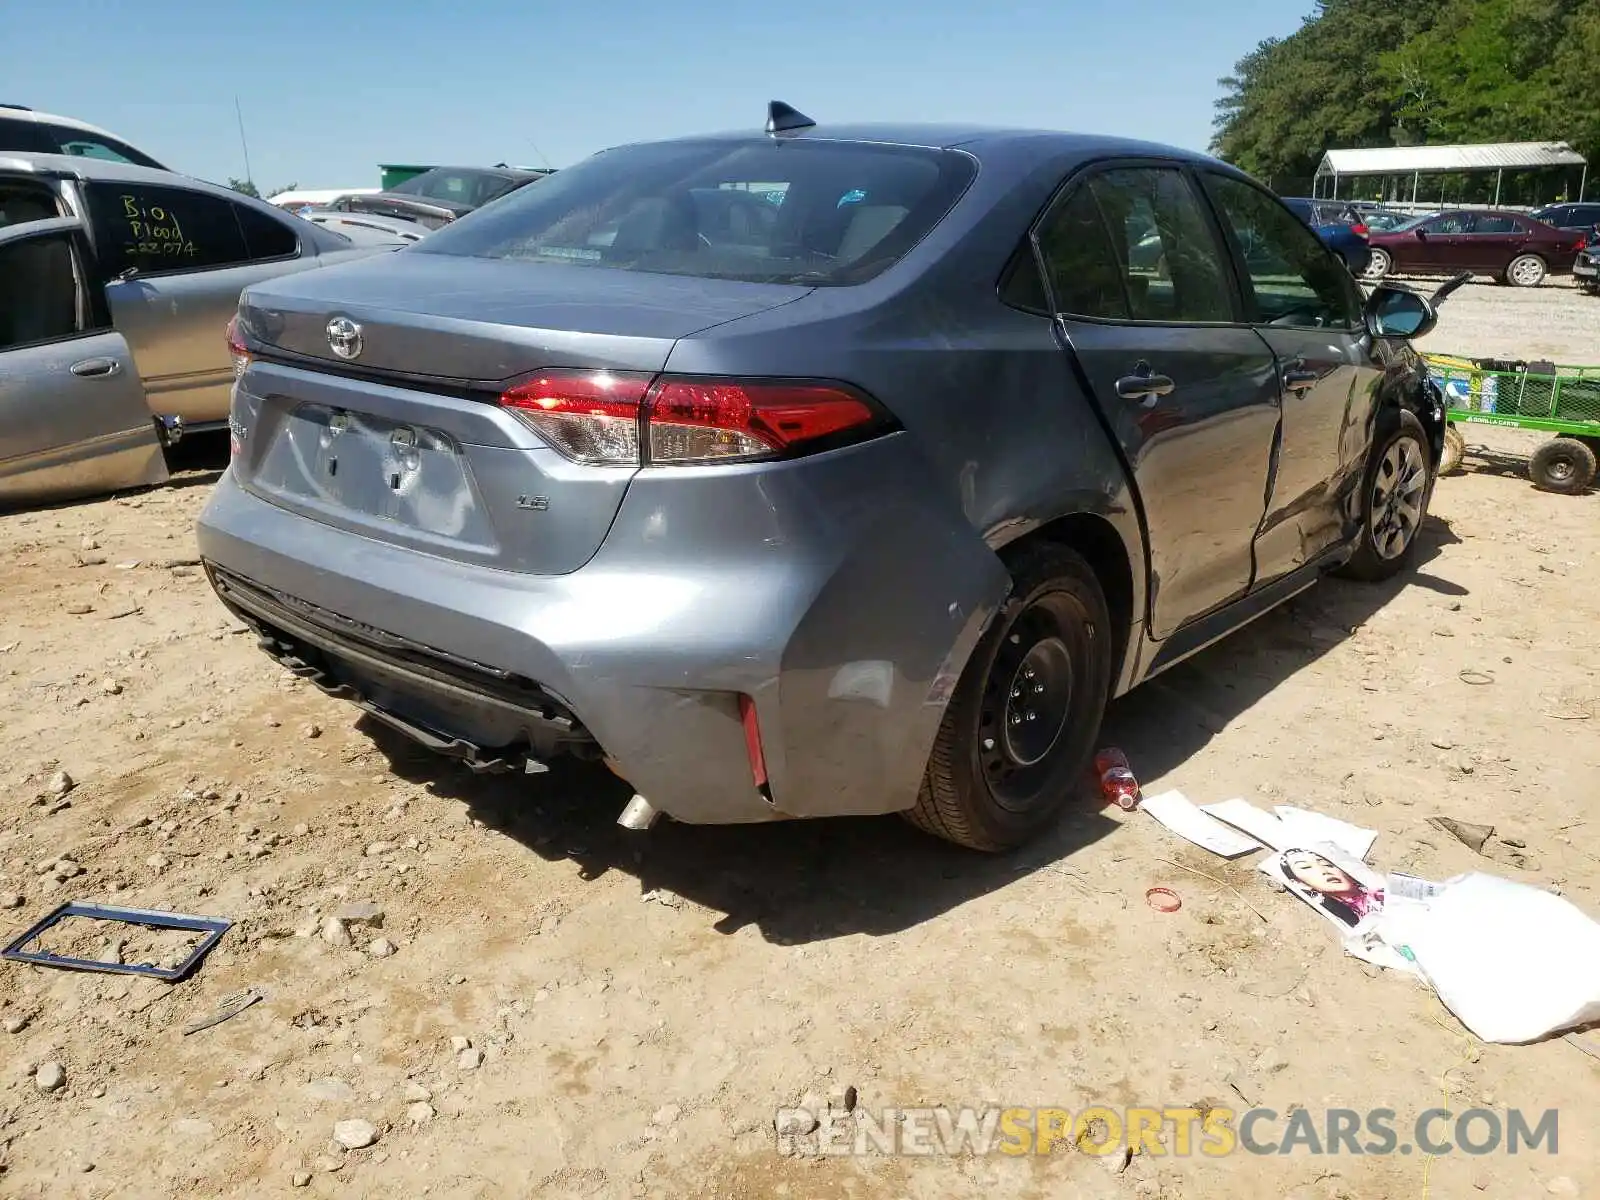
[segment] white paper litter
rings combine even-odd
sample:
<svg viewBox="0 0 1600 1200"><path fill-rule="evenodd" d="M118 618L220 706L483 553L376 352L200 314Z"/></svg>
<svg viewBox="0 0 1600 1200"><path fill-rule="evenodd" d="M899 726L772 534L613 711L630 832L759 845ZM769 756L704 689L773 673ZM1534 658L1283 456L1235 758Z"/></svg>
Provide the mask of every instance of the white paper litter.
<svg viewBox="0 0 1600 1200"><path fill-rule="evenodd" d="M1179 791L1170 791L1141 800L1141 808L1171 831L1205 849L1226 858L1232 858L1259 850L1258 843L1207 815Z"/></svg>
<svg viewBox="0 0 1600 1200"><path fill-rule="evenodd" d="M1391 904L1406 902L1426 905L1442 892L1446 885L1402 873L1390 872L1386 878L1386 903Z"/></svg>
<svg viewBox="0 0 1600 1200"><path fill-rule="evenodd" d="M1430 901L1387 906L1378 923L1379 935L1392 946L1407 948L1443 1003L1477 1036L1488 1042L1519 1044L1537 1040L1550 1034L1600 1020L1600 925L1566 900L1539 889L1479 872L1447 880Z"/></svg>
<svg viewBox="0 0 1600 1200"><path fill-rule="evenodd" d="M1279 850L1287 848L1289 844L1281 821L1272 814L1258 808L1241 798L1234 798L1225 801L1200 806L1202 812L1218 819L1250 836L1269 848Z"/></svg>
<svg viewBox="0 0 1600 1200"><path fill-rule="evenodd" d="M1270 848L1278 851L1315 844L1331 844L1347 855L1364 860L1375 842L1378 833L1336 818L1286 805L1278 805L1271 814L1241 798L1234 798L1219 803L1202 805L1201 810L1256 839Z"/></svg>
<svg viewBox="0 0 1600 1200"><path fill-rule="evenodd" d="M1337 818L1280 804L1273 809L1286 831L1290 844L1329 843L1359 859L1365 860L1378 835L1376 831L1363 828Z"/></svg>

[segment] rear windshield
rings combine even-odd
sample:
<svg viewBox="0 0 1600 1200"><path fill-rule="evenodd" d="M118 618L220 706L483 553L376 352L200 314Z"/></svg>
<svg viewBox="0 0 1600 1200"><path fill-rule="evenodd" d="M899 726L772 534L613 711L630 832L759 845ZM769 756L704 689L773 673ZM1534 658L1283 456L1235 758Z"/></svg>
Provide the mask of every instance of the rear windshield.
<svg viewBox="0 0 1600 1200"><path fill-rule="evenodd" d="M442 200L475 208L488 202L508 189L515 180L497 173L435 169L423 173L395 186L390 191L426 199Z"/></svg>
<svg viewBox="0 0 1600 1200"><path fill-rule="evenodd" d="M976 169L969 156L951 151L873 144L797 140L757 142L679 142L636 145L603 152L435 233L408 252L516 260L759 282L836 285L863 282L892 265L939 222L969 183Z"/></svg>

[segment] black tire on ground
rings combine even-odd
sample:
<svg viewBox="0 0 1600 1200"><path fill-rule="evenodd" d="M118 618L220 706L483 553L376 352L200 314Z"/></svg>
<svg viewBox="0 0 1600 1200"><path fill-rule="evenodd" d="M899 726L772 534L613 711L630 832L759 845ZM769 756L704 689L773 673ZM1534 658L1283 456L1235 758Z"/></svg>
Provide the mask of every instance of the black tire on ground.
<svg viewBox="0 0 1600 1200"><path fill-rule="evenodd" d="M1590 446L1576 438L1555 438L1539 446L1531 456L1528 473L1535 486L1542 490L1565 495L1576 495L1584 493L1594 481L1596 473L1596 453Z"/></svg>
<svg viewBox="0 0 1600 1200"><path fill-rule="evenodd" d="M1019 846L1052 825L1078 789L1094 750L1111 685L1113 633L1103 589L1089 564L1071 548L1042 542L1023 548L1012 561L1013 593L970 657L940 725L915 806L902 814L922 830L969 848L993 852Z"/></svg>
<svg viewBox="0 0 1600 1200"><path fill-rule="evenodd" d="M1362 484L1359 540L1352 558L1338 572L1346 577L1372 582L1389 579L1412 564L1435 479L1430 467L1429 437L1417 417L1407 410L1390 407L1381 410Z"/></svg>
<svg viewBox="0 0 1600 1200"><path fill-rule="evenodd" d="M1438 470L1439 475L1453 474L1460 470L1464 459L1466 445L1464 436L1455 424L1449 424L1446 429L1442 454Z"/></svg>

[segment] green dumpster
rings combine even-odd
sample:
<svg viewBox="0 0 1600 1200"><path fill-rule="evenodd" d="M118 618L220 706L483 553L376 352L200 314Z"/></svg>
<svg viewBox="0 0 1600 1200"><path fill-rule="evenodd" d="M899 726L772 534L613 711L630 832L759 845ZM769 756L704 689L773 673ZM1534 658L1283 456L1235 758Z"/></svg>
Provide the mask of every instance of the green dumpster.
<svg viewBox="0 0 1600 1200"><path fill-rule="evenodd" d="M379 164L380 174L380 184L383 190L391 190L398 185L433 168L431 166L404 164Z"/></svg>

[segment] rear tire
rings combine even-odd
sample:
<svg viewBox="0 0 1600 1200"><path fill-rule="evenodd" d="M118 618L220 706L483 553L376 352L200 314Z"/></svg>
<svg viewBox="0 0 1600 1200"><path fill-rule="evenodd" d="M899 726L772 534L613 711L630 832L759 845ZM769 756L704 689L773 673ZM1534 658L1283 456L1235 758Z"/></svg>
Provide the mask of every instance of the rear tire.
<svg viewBox="0 0 1600 1200"><path fill-rule="evenodd" d="M1355 553L1338 573L1368 583L1388 579L1410 566L1415 557L1419 531L1425 519L1435 477L1429 468L1430 456L1428 437L1419 419L1407 409L1387 408L1381 410L1372 449L1362 481L1361 504L1361 529Z"/></svg>
<svg viewBox="0 0 1600 1200"><path fill-rule="evenodd" d="M1072 549L1043 542L1024 548L1012 563L1013 592L970 657L941 722L915 806L902 814L920 829L965 847L994 852L1019 846L1053 825L1078 788L1094 749L1111 685L1113 645L1112 628L1103 589L1089 564Z"/></svg>
<svg viewBox="0 0 1600 1200"><path fill-rule="evenodd" d="M1438 475L1447 475L1456 473L1461 469L1464 459L1466 445L1464 436L1454 424L1447 426L1444 438L1444 445L1438 470Z"/></svg>
<svg viewBox="0 0 1600 1200"><path fill-rule="evenodd" d="M1521 287L1534 287L1542 283L1548 273L1544 260L1537 255L1528 254L1519 256L1511 261L1506 270L1504 277L1505 282L1512 286Z"/></svg>
<svg viewBox="0 0 1600 1200"><path fill-rule="evenodd" d="M1596 474L1596 456L1594 450L1583 442L1573 438L1557 438L1540 445L1530 458L1529 477L1538 489L1564 495L1578 495L1586 491L1593 482Z"/></svg>

